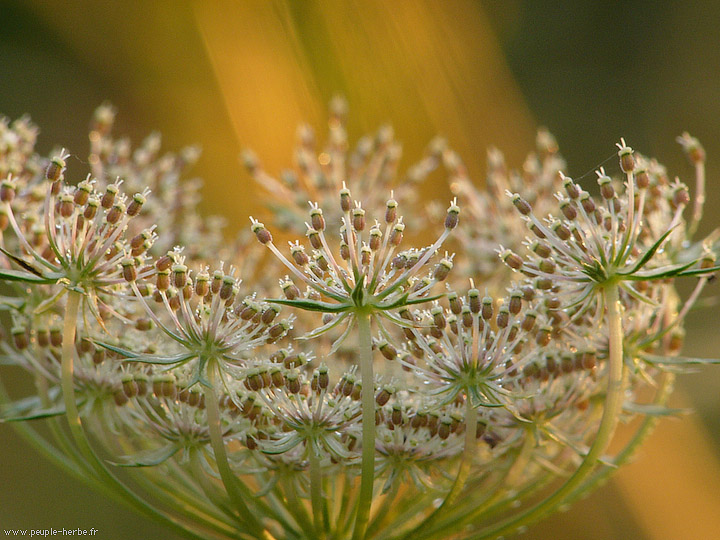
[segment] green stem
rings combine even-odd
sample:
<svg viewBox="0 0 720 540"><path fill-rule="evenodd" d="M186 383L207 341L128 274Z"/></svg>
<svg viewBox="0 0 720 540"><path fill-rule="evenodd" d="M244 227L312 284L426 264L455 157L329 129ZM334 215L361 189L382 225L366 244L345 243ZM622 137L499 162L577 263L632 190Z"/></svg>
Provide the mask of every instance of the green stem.
<svg viewBox="0 0 720 540"><path fill-rule="evenodd" d="M323 515L322 508L323 504L322 489L322 474L320 466L320 459L311 444L308 450L309 456L311 502L314 522L317 538L321 540L325 540L325 529L323 525Z"/></svg>
<svg viewBox="0 0 720 540"><path fill-rule="evenodd" d="M358 326L359 336L360 365L362 384L362 443L361 482L355 525L352 540L360 540L364 537L369 517L373 494L375 455L375 408L374 381L372 357L372 341L369 314L360 312L356 314Z"/></svg>
<svg viewBox="0 0 720 540"><path fill-rule="evenodd" d="M208 478L202 466L200 458L201 449L195 448L190 448L188 453L189 455L189 467L196 482L197 482L204 497L224 513L234 520L235 525L239 530L240 524L239 519L232 511L221 497L219 490L216 487ZM244 534L243 531L238 530L238 534Z"/></svg>
<svg viewBox="0 0 720 540"><path fill-rule="evenodd" d="M297 496L296 489L291 479L287 478L282 480L282 486L287 502L286 506L296 521L308 538L312 538L314 534L314 528L311 522L305 506L302 501L301 502Z"/></svg>
<svg viewBox="0 0 720 540"><path fill-rule="evenodd" d="M95 472L95 480L100 483L115 487L126 503L143 514L158 520L184 536L195 538L203 538L195 533L190 531L184 523L158 509L153 507L134 493L123 483L111 473L94 452L84 431L76 404L74 382L74 368L75 340L77 321L82 294L74 290L69 290L66 296L61 363L61 385L66 412L65 413L72 436L87 465Z"/></svg>
<svg viewBox="0 0 720 540"><path fill-rule="evenodd" d="M604 292L609 338L608 370L606 394L603 415L594 441L589 451L578 468L561 487L545 500L531 507L519 515L486 530L476 537L476 540L496 537L513 532L540 519L565 502L592 473L598 461L606 450L614 434L621 410L624 374L623 369L623 341L621 308L617 282L606 285Z"/></svg>
<svg viewBox="0 0 720 540"><path fill-rule="evenodd" d="M659 421L659 417L655 416L647 416L631 439L612 461L612 465L605 465L598 471L573 493L569 500L571 502L579 498L585 493L593 489L595 486L604 481L619 467L624 464L633 456L635 452L650 434ZM659 406L665 405L672 392L675 378L674 374L667 372L663 374L663 379L657 391L653 404Z"/></svg>
<svg viewBox="0 0 720 540"><path fill-rule="evenodd" d="M474 486L470 488L473 493L483 493L479 496L466 499L476 506L474 507L445 515L441 521L420 532L415 540L431 537L436 533L448 535L463 528L468 524L486 516L486 512L491 508L496 510L504 508L503 503L511 504L517 497L519 492L515 486L516 479L523 473L536 445L535 439L530 429L525 429L522 445L498 476L487 486Z"/></svg>
<svg viewBox="0 0 720 540"><path fill-rule="evenodd" d="M456 478L450 490L441 505L411 531L406 534L403 538L407 540L414 538L422 531L431 527L438 517L452 506L466 483L470 470L473 456L476 452L477 442L476 434L477 428L477 410L473 407L471 398L466 395L466 427L464 447Z"/></svg>
<svg viewBox="0 0 720 540"><path fill-rule="evenodd" d="M207 376L210 386L204 388L205 401L210 440L214 455L216 464L221 480L230 499L244 522L258 538L267 538L267 532L247 506L240 491L236 477L230 467L223 439L220 414L215 384L216 375L215 370L217 366L213 363L209 363L207 371Z"/></svg>
<svg viewBox="0 0 720 540"><path fill-rule="evenodd" d="M346 532L350 526L352 518L352 512L349 510L355 505L353 500L357 493L354 487L354 479L350 477L350 473L345 470L343 480L343 486L340 507L335 520L337 525L334 531L334 537L339 538L344 537Z"/></svg>
<svg viewBox="0 0 720 540"><path fill-rule="evenodd" d="M389 491L385 496L381 506L379 507L372 520L367 530L367 536L372 537L380 529L396 498L401 484L399 481L394 481Z"/></svg>

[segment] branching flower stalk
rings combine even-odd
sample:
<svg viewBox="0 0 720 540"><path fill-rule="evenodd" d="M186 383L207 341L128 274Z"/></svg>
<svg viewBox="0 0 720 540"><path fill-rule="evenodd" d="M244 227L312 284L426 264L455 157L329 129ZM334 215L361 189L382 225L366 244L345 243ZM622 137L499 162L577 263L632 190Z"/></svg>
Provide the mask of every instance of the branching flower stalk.
<svg viewBox="0 0 720 540"><path fill-rule="evenodd" d="M269 193L267 227L257 219L231 246L223 240L219 220L198 215L198 183L181 181L183 170L198 158L196 148L161 156L159 135L151 135L136 149L112 134L115 111L106 104L97 109L90 132L89 176L65 182L67 151L56 151L47 159L34 152L37 130L26 118L0 122L0 303L9 326L0 343L0 374L7 365L22 368L36 385L36 395L20 396L1 379L0 421L15 423L45 455L103 492L191 538L369 540L494 538L514 534L592 490L632 456L660 418L680 412L666 406L676 374L718 360L683 357L680 353L688 314L699 307L719 268L720 231L696 240L705 197L705 151L688 133L678 139L695 172L694 189L669 178L663 165L618 143L619 170L597 171L597 191L566 176L556 140L541 129L535 150L515 172L496 148L489 151L486 189L477 188L459 156L438 138L404 174L399 172L400 147L388 126L350 146L345 129L345 105L334 101L326 141L317 141L310 128L301 127L293 170L274 176L248 151L243 160L260 188ZM415 198L417 184L445 173L455 199L444 213ZM436 226L441 234L425 248L403 248L405 231ZM636 428L619 452L610 452L617 424L637 419ZM269 230L285 237L306 236L282 250ZM697 280L684 296L674 286L680 278ZM253 235L274 257L256 257ZM458 255L441 252L447 239L459 246ZM28 422L49 422L49 437Z"/></svg>
<svg viewBox="0 0 720 540"><path fill-rule="evenodd" d="M445 222L445 230L435 243L421 251L414 250L400 253L393 259L397 247L401 242L404 228L401 217L397 216L397 203L392 197L386 202L384 234L378 221L370 230L368 242L364 242L361 238L366 225L365 212L358 201L352 207L350 191L344 185L339 195L340 206L344 214L342 218L340 256L342 268L330 248L325 236L326 225L322 210L317 204L311 204L310 221L306 235L315 251L312 264L300 243L290 244L294 265L273 244L272 236L263 224L251 218L253 231L261 243L268 247L291 272L310 289L319 293L321 299L297 298L297 287L286 282L281 284L288 298L274 302L307 310L333 314L337 317L307 336L316 337L344 322L346 329L332 348L338 347L356 323L358 330L358 345L362 392L362 451L359 499L353 535L354 540L363 538L368 523L375 479L375 377L373 367L371 322L375 319L384 335L390 332L382 325L381 317L395 324L407 325L391 311L428 301L427 293L436 282L444 280L452 266L451 258L445 258L436 266L435 271L422 280L417 280L417 275L442 244L451 230L457 226L459 210L454 201L449 208ZM324 295L330 302L322 300Z"/></svg>

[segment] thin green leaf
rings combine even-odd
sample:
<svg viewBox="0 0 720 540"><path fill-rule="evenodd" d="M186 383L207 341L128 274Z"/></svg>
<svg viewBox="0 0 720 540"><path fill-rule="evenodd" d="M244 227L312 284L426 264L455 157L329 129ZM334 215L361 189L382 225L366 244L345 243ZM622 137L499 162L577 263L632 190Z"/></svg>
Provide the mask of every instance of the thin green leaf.
<svg viewBox="0 0 720 540"><path fill-rule="evenodd" d="M27 300L24 298L18 297L4 296L0 296L0 309L5 308L3 307L11 308L15 310L20 310L26 304Z"/></svg>
<svg viewBox="0 0 720 540"><path fill-rule="evenodd" d="M180 449L177 444L169 444L159 448L146 451L133 455L120 457L124 461L118 462L109 462L114 465L122 467L149 467L156 466L166 461L176 454Z"/></svg>
<svg viewBox="0 0 720 540"><path fill-rule="evenodd" d="M135 358L141 355L134 352L111 344L96 340L92 340L93 343L113 352L117 353L126 358Z"/></svg>
<svg viewBox="0 0 720 540"><path fill-rule="evenodd" d="M651 404L641 404L630 402L623 403L623 410L629 413L660 417L667 416L675 416L692 413L691 409L672 408Z"/></svg>
<svg viewBox="0 0 720 540"><path fill-rule="evenodd" d="M65 414L65 406L63 404L57 406L38 410L32 413L21 416L15 416L7 417L3 414L0 420L2 422L17 422L41 419L57 416Z"/></svg>
<svg viewBox="0 0 720 540"><path fill-rule="evenodd" d="M710 274L715 272L720 271L720 266L716 266L708 268L702 268L691 270L684 271L678 274L678 276L686 276L701 275Z"/></svg>
<svg viewBox="0 0 720 540"><path fill-rule="evenodd" d="M633 274L637 272L651 259L667 238L675 229L677 227L672 227L665 232L645 253L635 266L630 270L626 272L620 273L623 275Z"/></svg>
<svg viewBox="0 0 720 540"><path fill-rule="evenodd" d="M18 265L25 269L27 271L35 275L35 276L42 277L42 273L36 269L34 267L15 255L0 247L0 251Z"/></svg>
<svg viewBox="0 0 720 540"><path fill-rule="evenodd" d="M10 269L0 270L0 280L11 281L15 281L39 284L49 284L57 282L57 278L54 278L36 275L32 273Z"/></svg>
<svg viewBox="0 0 720 540"><path fill-rule="evenodd" d="M640 358L646 362L653 364L668 365L676 365L680 366L689 365L707 365L720 364L720 359L708 358L680 357L682 356L665 356L659 355L643 354Z"/></svg>
<svg viewBox="0 0 720 540"><path fill-rule="evenodd" d="M305 300L268 299L267 302L293 307L309 311L332 313L338 313L348 311L352 309L351 304L337 304L319 301Z"/></svg>
<svg viewBox="0 0 720 540"><path fill-rule="evenodd" d="M655 269L643 272L639 272L629 275L624 275L625 278L629 280L640 281L646 281L664 279L677 276L695 264L695 260L688 263L681 263L673 265L665 266Z"/></svg>
<svg viewBox="0 0 720 540"><path fill-rule="evenodd" d="M126 358L125 362L134 362L161 365L165 365L180 364L197 357L197 354L193 353L179 353L179 354L172 356L142 355L137 355L132 358Z"/></svg>

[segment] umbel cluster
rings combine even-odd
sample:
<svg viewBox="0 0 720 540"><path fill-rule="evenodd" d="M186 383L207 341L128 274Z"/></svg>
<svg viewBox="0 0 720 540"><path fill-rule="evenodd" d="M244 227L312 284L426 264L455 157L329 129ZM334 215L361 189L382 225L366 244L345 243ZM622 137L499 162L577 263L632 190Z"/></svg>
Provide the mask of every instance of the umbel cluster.
<svg viewBox="0 0 720 540"><path fill-rule="evenodd" d="M692 187L670 177L661 164L632 150L622 139L617 146L618 164L578 182L567 176L553 136L540 130L536 149L517 170L509 167L498 149L489 150L486 181L472 182L459 156L441 139L433 140L419 162L399 174L400 146L387 126L351 145L346 134L344 102L334 100L325 141L319 145L310 127L301 126L292 169L273 176L249 150L242 157L265 200L246 230L230 241L219 218L199 215L199 181L181 179L199 155L195 148L162 154L159 135L151 135L137 148L112 134L115 112L106 104L96 110L90 133L89 171L75 171L68 152L58 149L45 158L34 151L38 129L26 118L0 121L0 304L5 330L0 346L0 382L23 371L34 392L20 396L16 386L3 384L1 418L23 431L47 457L107 495L157 519L179 534L202 539L399 539L494 538L514 534L593 489L631 457L660 417L675 412L665 406L677 373L713 361L680 356L686 317L715 273L720 233L696 239L705 197L705 153L698 141L685 133L678 140L695 172ZM445 181L455 197L446 207L417 197L420 183ZM614 454L608 450L619 422L635 420L634 432ZM685 297L674 286L681 277L691 284ZM420 233L435 230L429 244Z"/></svg>

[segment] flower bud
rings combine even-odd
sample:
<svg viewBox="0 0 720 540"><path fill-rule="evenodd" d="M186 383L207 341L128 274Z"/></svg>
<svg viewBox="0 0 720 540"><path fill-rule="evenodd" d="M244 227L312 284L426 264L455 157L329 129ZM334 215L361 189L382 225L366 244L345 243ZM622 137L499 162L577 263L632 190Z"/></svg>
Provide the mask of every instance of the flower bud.
<svg viewBox="0 0 720 540"><path fill-rule="evenodd" d="M125 205L123 201L119 200L113 204L112 208L108 211L106 215L106 219L107 223L112 224L116 224L120 219L122 215L125 211Z"/></svg>
<svg viewBox="0 0 720 540"><path fill-rule="evenodd" d="M606 175L599 173L599 177L597 181L600 187L600 192L603 198L607 200L613 199L615 195L615 191L612 184L612 180Z"/></svg>
<svg viewBox="0 0 720 540"><path fill-rule="evenodd" d="M311 245L314 249L318 250L322 248L322 243L319 232L313 229L309 229L306 231L306 235L309 240Z"/></svg>
<svg viewBox="0 0 720 540"><path fill-rule="evenodd" d="M323 215L322 209L317 206L313 206L310 212L311 220L311 225L314 230L319 231L324 231L326 224Z"/></svg>
<svg viewBox="0 0 720 540"><path fill-rule="evenodd" d="M385 340L384 340L378 345L378 349L384 357L388 360L394 360L397 356L397 349L391 344Z"/></svg>
<svg viewBox="0 0 720 540"><path fill-rule="evenodd" d="M455 199L454 198L447 210L445 221L444 224L446 230L451 230L458 226L460 209Z"/></svg>
<svg viewBox="0 0 720 540"><path fill-rule="evenodd" d="M268 244L272 242L272 237L271 233L267 230L263 224L255 220L251 217L252 224L251 226L251 230L256 236L256 237L261 244Z"/></svg>
<svg viewBox="0 0 720 540"><path fill-rule="evenodd" d="M101 206L106 210L110 209L113 205L117 194L119 190L118 184L109 184L106 188L105 194L103 196L101 200Z"/></svg>
<svg viewBox="0 0 720 540"><path fill-rule="evenodd" d="M65 158L69 156L64 155L64 150L60 156L53 157L47 168L45 174L45 178L49 181L54 182L62 181L63 177L63 173L66 167Z"/></svg>
<svg viewBox="0 0 720 540"><path fill-rule="evenodd" d="M12 202L15 198L17 186L16 182L10 177L9 177L1 182L0 183L0 201L8 203Z"/></svg>
<svg viewBox="0 0 720 540"><path fill-rule="evenodd" d="M505 249L500 253L500 257L507 266L514 270L519 270L523 265L523 259L518 255L508 249Z"/></svg>
<svg viewBox="0 0 720 540"><path fill-rule="evenodd" d="M280 282L280 286L285 296L289 300L294 300L300 296L300 292L296 285L290 280L286 278L286 279Z"/></svg>
<svg viewBox="0 0 720 540"><path fill-rule="evenodd" d="M136 193L133 197L133 199L128 207L126 211L128 215L132 217L137 215L141 210L142 206L146 203L146 196L142 193Z"/></svg>
<svg viewBox="0 0 720 540"><path fill-rule="evenodd" d="M184 287L188 279L187 274L188 269L186 265L182 264L175 264L172 266L173 282L176 287L180 288Z"/></svg>
<svg viewBox="0 0 720 540"><path fill-rule="evenodd" d="M137 278L137 270L135 266L135 260L130 257L124 257L121 262L123 277L126 282L134 282Z"/></svg>
<svg viewBox="0 0 720 540"><path fill-rule="evenodd" d="M365 218L365 211L358 205L352 210L352 221L353 227L355 231L363 231L366 223Z"/></svg>
<svg viewBox="0 0 720 540"><path fill-rule="evenodd" d="M389 241L390 245L394 246L398 246L402 240L405 227L404 223L400 219L393 227L393 229L390 235Z"/></svg>
<svg viewBox="0 0 720 540"><path fill-rule="evenodd" d="M375 224L370 231L369 247L373 251L377 251L380 249L382 240L382 233L379 227Z"/></svg>
<svg viewBox="0 0 720 540"><path fill-rule="evenodd" d="M343 212L349 212L351 209L351 195L349 189L348 190L343 183L343 187L340 192L340 207Z"/></svg>
<svg viewBox="0 0 720 540"><path fill-rule="evenodd" d="M532 212L532 208L530 204L518 194L513 194L511 200L511 201L518 211L523 215L528 215Z"/></svg>
<svg viewBox="0 0 720 540"><path fill-rule="evenodd" d="M635 161L633 157L633 152L632 148L628 147L625 143L624 139L621 139L621 143L617 144L619 150L618 154L620 161L620 166L624 173L629 173L633 171L635 167Z"/></svg>
<svg viewBox="0 0 720 540"><path fill-rule="evenodd" d="M433 274L433 278L437 281L443 281L446 279L453 267L453 263L451 258L445 257L438 263L435 269Z"/></svg>
<svg viewBox="0 0 720 540"><path fill-rule="evenodd" d="M397 208L398 204L396 200L392 197L386 203L385 222L388 224L394 223L397 218Z"/></svg>

